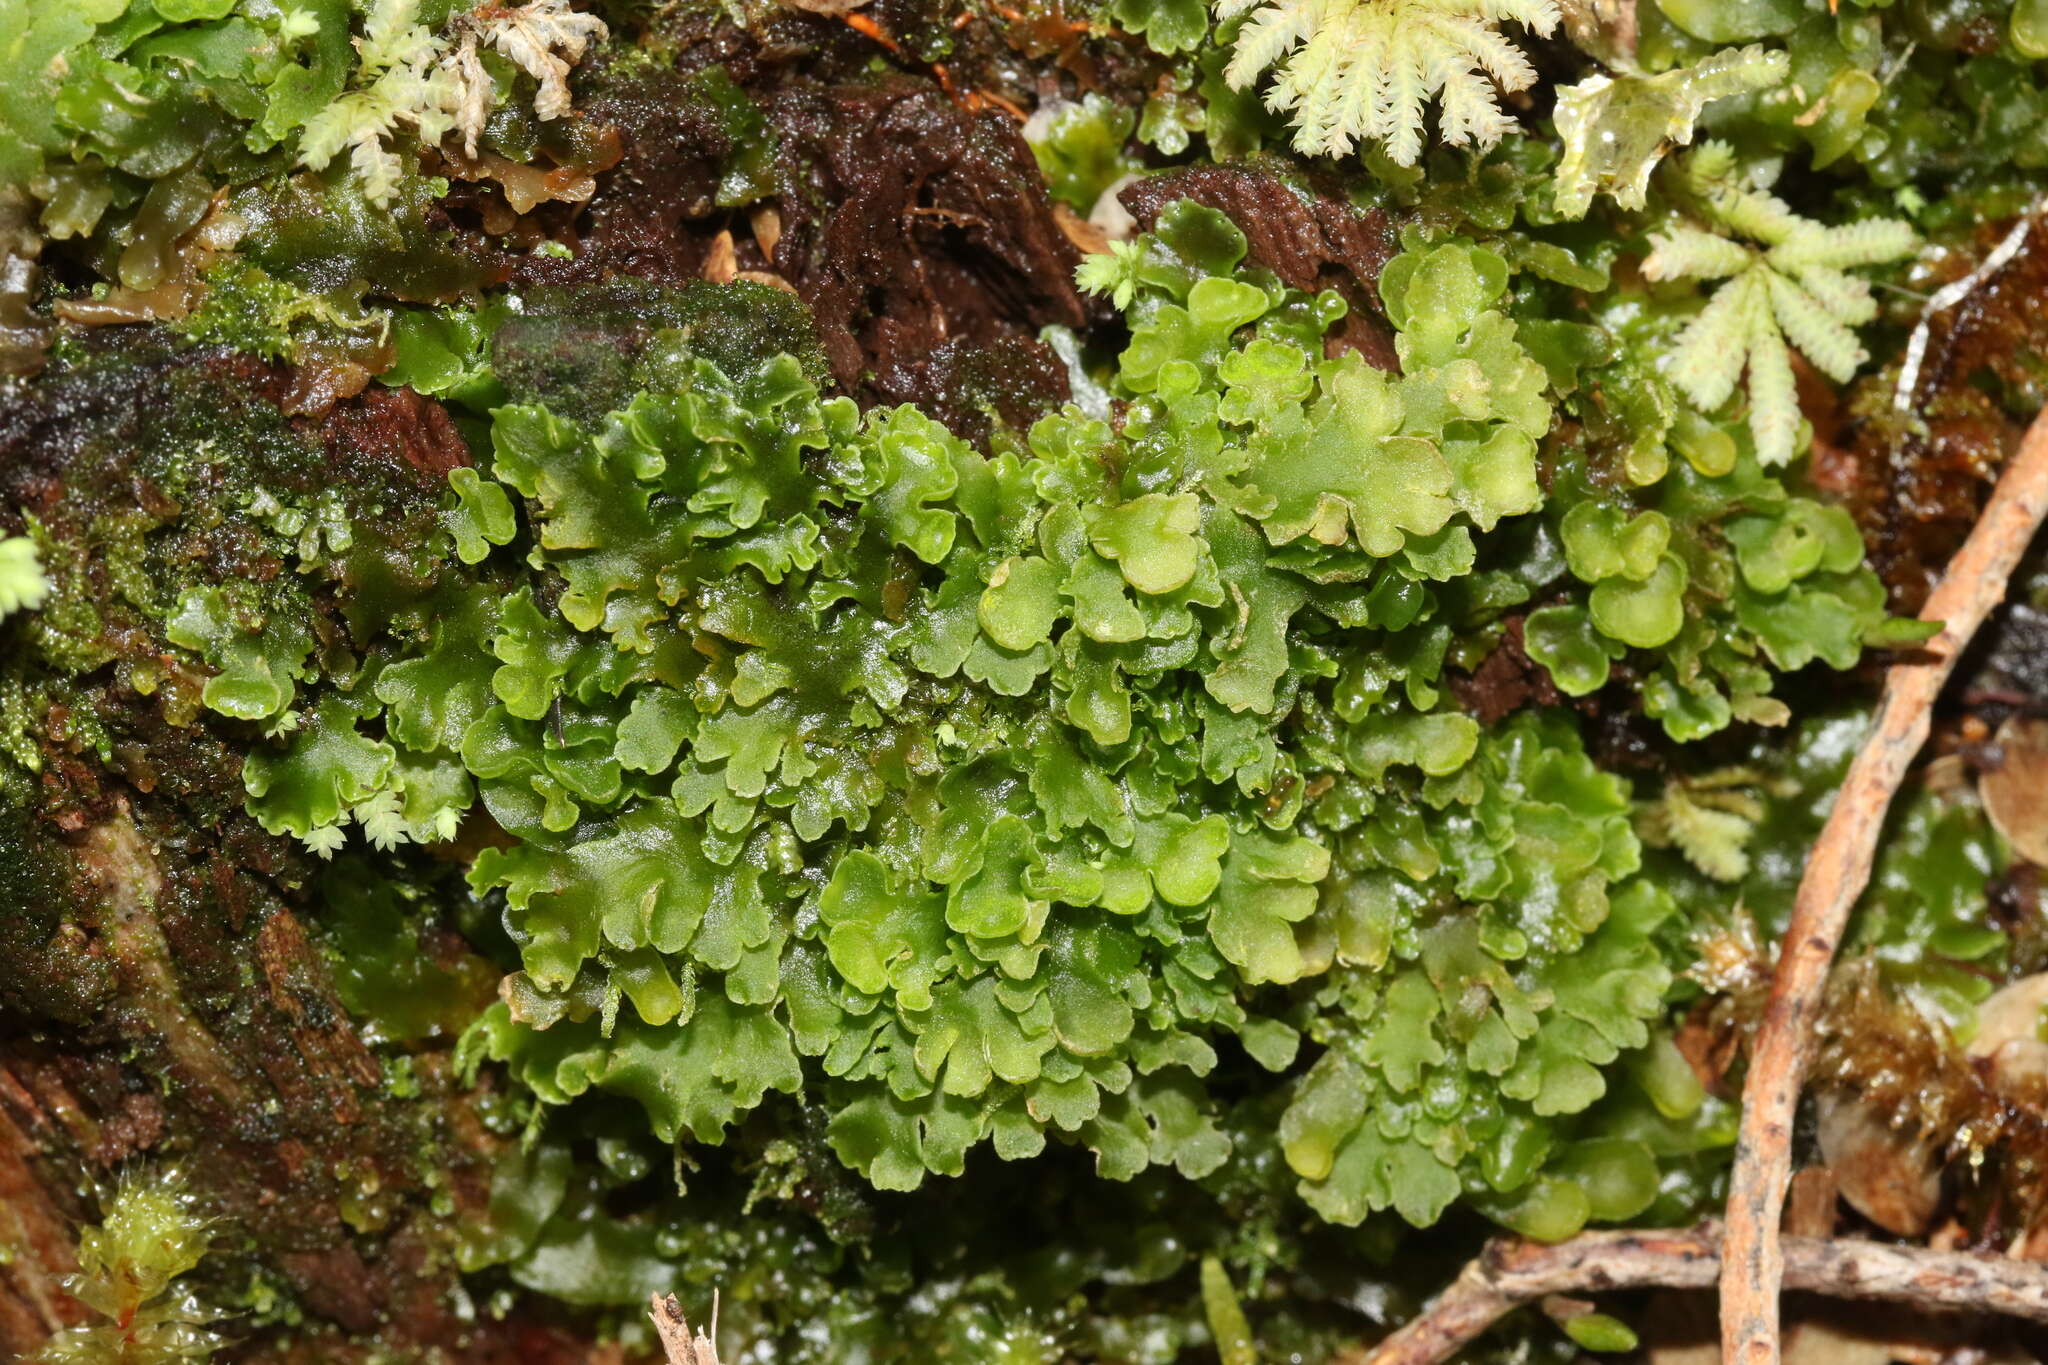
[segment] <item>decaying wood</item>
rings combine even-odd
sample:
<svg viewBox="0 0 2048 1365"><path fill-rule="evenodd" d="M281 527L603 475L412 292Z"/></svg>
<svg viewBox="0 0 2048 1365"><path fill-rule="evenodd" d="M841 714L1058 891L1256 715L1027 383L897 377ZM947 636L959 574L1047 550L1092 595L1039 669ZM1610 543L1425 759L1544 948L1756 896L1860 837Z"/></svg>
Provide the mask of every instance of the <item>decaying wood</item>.
<svg viewBox="0 0 2048 1365"><path fill-rule="evenodd" d="M246 1080L227 1049L187 1005L159 920L158 907L165 890L162 868L125 803L115 815L87 832L78 850L79 866L100 893L98 928L118 969L129 999L147 1026L164 1041L175 1075L232 1110L253 1104Z"/></svg>
<svg viewBox="0 0 2048 1365"><path fill-rule="evenodd" d="M1654 1287L1702 1290L1713 1287L1719 1269L1722 1228L1711 1220L1688 1230L1590 1232L1552 1246L1513 1238L1493 1241L1418 1317L1360 1356L1361 1365L1430 1365L1447 1359L1515 1307L1552 1295ZM1841 1298L1891 1301L1926 1307L1987 1312L2048 1322L2048 1265L1985 1254L1947 1252L1861 1240L1791 1237L1782 1242L1785 1287Z"/></svg>
<svg viewBox="0 0 2048 1365"><path fill-rule="evenodd" d="M656 1293L651 1296L650 1312L669 1365L720 1365L716 1352L717 1310L715 1295L710 1335L693 1331L675 1296Z"/></svg>
<svg viewBox="0 0 2048 1365"><path fill-rule="evenodd" d="M1791 1132L1799 1091L1813 1051L1813 1029L1827 975L1849 913L1868 881L1885 812L1930 731L1932 708L1957 659L1988 614L2003 599L2010 574L2048 512L2048 414L2037 418L1997 484L1968 540L1926 602L1922 618L1945 623L1923 650L1890 669L1872 729L1853 764L1805 867L1745 1083L1741 1127L1729 1194L1721 1285L1723 1357L1731 1365L1775 1365L1779 1358L1778 1298L1785 1267L1778 1237L1791 1161Z"/></svg>

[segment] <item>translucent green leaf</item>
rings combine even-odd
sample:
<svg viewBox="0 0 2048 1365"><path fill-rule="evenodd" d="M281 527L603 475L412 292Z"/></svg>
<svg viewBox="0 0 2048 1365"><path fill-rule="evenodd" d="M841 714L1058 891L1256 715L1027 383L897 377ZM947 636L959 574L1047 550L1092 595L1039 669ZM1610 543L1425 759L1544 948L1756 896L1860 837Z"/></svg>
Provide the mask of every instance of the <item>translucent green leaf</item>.
<svg viewBox="0 0 2048 1365"><path fill-rule="evenodd" d="M1609 1353L1631 1352L1637 1349L1639 1340L1635 1332L1619 1319L1600 1313L1582 1313L1565 1318L1562 1324L1566 1333L1576 1344L1590 1351Z"/></svg>
<svg viewBox="0 0 2048 1365"><path fill-rule="evenodd" d="M1222 1365L1257 1365L1258 1354L1249 1323L1227 1271L1220 1260L1213 1255L1202 1258L1201 1281L1205 1314Z"/></svg>
<svg viewBox="0 0 2048 1365"><path fill-rule="evenodd" d="M1568 696L1585 696L1606 685L1612 660L1589 615L1582 607L1560 605L1538 609L1525 617L1523 639L1530 658L1547 669L1559 690Z"/></svg>
<svg viewBox="0 0 2048 1365"><path fill-rule="evenodd" d="M1090 541L1098 553L1117 564L1127 581L1140 592L1156 595L1170 592L1187 584L1194 575L1204 546L1196 534L1200 526L1200 507L1194 494L1148 494L1100 513L1089 527Z"/></svg>
<svg viewBox="0 0 2048 1365"><path fill-rule="evenodd" d="M1006 651L1023 652L1044 644L1062 613L1060 594L1061 576L1057 567L1039 556L1009 558L995 568L980 599L979 619L990 640Z"/></svg>
<svg viewBox="0 0 2048 1365"><path fill-rule="evenodd" d="M1653 648L1670 642L1684 623L1684 594L1688 577L1683 563L1668 554L1660 560L1648 578L1638 584L1623 578L1607 578L1596 585L1588 601L1592 620L1603 634L1637 648Z"/></svg>
<svg viewBox="0 0 2048 1365"><path fill-rule="evenodd" d="M507 545L515 533L517 524L509 500L502 487L494 482L485 482L474 468L462 467L450 472L450 483L458 498L458 505L445 514L446 523L456 541L458 558L465 564L479 563L489 552L489 547Z"/></svg>
<svg viewBox="0 0 2048 1365"><path fill-rule="evenodd" d="M1555 208L1563 217L1581 217L1590 207L1595 193L1607 192L1624 208L1644 207L1650 174L1670 146L1690 144L1696 119L1708 103L1780 84L1791 68L1785 53L1754 47L1717 52L1694 65L1651 75L1593 76L1558 91L1554 118L1564 149L1556 170Z"/></svg>

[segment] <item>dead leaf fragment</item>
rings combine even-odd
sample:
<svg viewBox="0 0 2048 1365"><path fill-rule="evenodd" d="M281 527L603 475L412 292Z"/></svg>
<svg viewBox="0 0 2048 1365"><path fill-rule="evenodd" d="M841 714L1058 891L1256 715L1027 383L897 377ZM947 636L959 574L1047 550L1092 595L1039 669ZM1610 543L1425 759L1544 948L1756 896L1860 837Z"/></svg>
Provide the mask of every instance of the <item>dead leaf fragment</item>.
<svg viewBox="0 0 2048 1365"><path fill-rule="evenodd" d="M2041 973L2007 984L1982 1003L1978 1012L1978 1032L1965 1050L1970 1057L1990 1059L1993 1082L2008 1092L2023 1082L2048 1081L2048 1043L2039 1038L2044 1007L2048 1007L2048 973Z"/></svg>
<svg viewBox="0 0 2048 1365"><path fill-rule="evenodd" d="M1930 1226L1941 1196L1940 1167L1931 1144L1920 1134L1893 1126L1875 1107L1859 1096L1837 1092L1818 1095L1816 1105L1818 1142L1826 1164L1833 1173L1843 1199L1870 1221L1899 1236L1919 1236Z"/></svg>
<svg viewBox="0 0 2048 1365"><path fill-rule="evenodd" d="M762 204L750 209L749 220L754 240L764 259L771 262L782 235L782 225L779 213L772 205Z"/></svg>
<svg viewBox="0 0 2048 1365"><path fill-rule="evenodd" d="M721 230L711 243L700 270L703 279L716 284L730 283L738 273L735 243L730 230Z"/></svg>
<svg viewBox="0 0 2048 1365"><path fill-rule="evenodd" d="M769 271L742 270L735 273L735 279L763 285L794 296L799 296L796 288L780 275Z"/></svg>
<svg viewBox="0 0 2048 1365"><path fill-rule="evenodd" d="M1834 1236L1837 1220L1838 1182L1832 1170L1824 1166L1808 1166L1796 1172L1789 1187L1785 1216L1785 1230L1788 1235L1827 1238Z"/></svg>
<svg viewBox="0 0 2048 1365"><path fill-rule="evenodd" d="M2002 725L1995 738L2001 761L1981 774L1977 787L1993 824L2020 857L2033 864L2048 866L2048 720L2014 716Z"/></svg>
<svg viewBox="0 0 2048 1365"><path fill-rule="evenodd" d="M516 215L524 215L540 204L551 202L581 203L589 200L595 192L595 176L577 168L565 166L548 169L523 164L485 150L474 158L450 156L446 158L446 173L452 178L467 181L493 180L501 186L508 204Z"/></svg>
<svg viewBox="0 0 2048 1365"><path fill-rule="evenodd" d="M1053 208L1054 221L1068 241L1084 254L1100 254L1109 250L1109 239L1103 229L1088 219L1083 219L1064 203L1054 203Z"/></svg>
<svg viewBox="0 0 2048 1365"><path fill-rule="evenodd" d="M1563 0L1560 6L1567 35L1573 43L1608 66L1623 70L1633 69L1638 41L1637 0Z"/></svg>

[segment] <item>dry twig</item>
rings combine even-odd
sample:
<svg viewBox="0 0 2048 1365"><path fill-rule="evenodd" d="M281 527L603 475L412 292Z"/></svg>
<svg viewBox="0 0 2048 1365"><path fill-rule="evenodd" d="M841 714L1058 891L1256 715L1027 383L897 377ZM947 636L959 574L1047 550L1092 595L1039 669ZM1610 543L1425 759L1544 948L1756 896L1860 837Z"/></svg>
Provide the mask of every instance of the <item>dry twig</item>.
<svg viewBox="0 0 2048 1365"><path fill-rule="evenodd" d="M1915 657L1891 667L1871 732L1859 752L1805 866L1745 1083L1741 1127L1728 1200L1721 1308L1723 1359L1730 1365L1775 1365L1779 1359L1778 1296L1784 1269L1779 1227L1790 1170L1790 1138L1797 1100L1813 1047L1813 1027L1829 968L1851 909L1867 883L1885 812L1929 732L1932 706L1960 655L1987 615L2004 598L2008 577L2048 511L2048 413L2037 418L2001 477L1967 542L1925 604L1923 618L1945 622L1940 632Z"/></svg>
<svg viewBox="0 0 2048 1365"><path fill-rule="evenodd" d="M719 1365L715 1342L717 1327L717 1299L715 1294L710 1334L693 1331L675 1296L656 1293L651 1296L651 1315L669 1365Z"/></svg>
<svg viewBox="0 0 2048 1365"><path fill-rule="evenodd" d="M1493 1241L1419 1316L1361 1356L1363 1365L1432 1365L1446 1359L1512 1309L1548 1295L1650 1287L1708 1289L1715 1283L1723 1231L1711 1220L1694 1229L1592 1232L1552 1246L1510 1238ZM1926 1307L1992 1312L2048 1322L2048 1265L1974 1253L1947 1252L1861 1240L1794 1237L1783 1240L1784 1282L1790 1288L1843 1298L1888 1300Z"/></svg>

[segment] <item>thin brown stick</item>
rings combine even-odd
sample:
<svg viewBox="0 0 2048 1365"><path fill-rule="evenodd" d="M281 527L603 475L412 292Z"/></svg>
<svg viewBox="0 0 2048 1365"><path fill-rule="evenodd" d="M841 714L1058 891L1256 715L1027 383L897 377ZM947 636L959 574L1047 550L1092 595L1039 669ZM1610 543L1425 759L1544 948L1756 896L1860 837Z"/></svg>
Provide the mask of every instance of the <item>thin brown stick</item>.
<svg viewBox="0 0 2048 1365"><path fill-rule="evenodd" d="M1813 1045L1813 1027L1826 978L1848 915L1866 885L1886 810L1929 732L1932 706L1962 652L1991 609L2003 599L2010 574L2048 512L2048 413L2037 418L2001 477L1975 527L1926 603L1922 617L1945 625L1917 656L1890 669L1871 733L1856 758L1806 864L1751 1061L1727 1208L1725 1252L1721 1271L1723 1360L1729 1365L1778 1365L1778 1297L1785 1266L1778 1239L1791 1162L1790 1141L1795 1109Z"/></svg>
<svg viewBox="0 0 2048 1365"><path fill-rule="evenodd" d="M1710 1289L1716 1281L1723 1230L1711 1221L1691 1229L1586 1233L1554 1246L1509 1238L1492 1242L1419 1316L1362 1355L1363 1365L1431 1365L1447 1359L1513 1308L1549 1295L1651 1287ZM2048 1322L2048 1264L1973 1253L1946 1252L1853 1239L1792 1237L1783 1240L1785 1286L1840 1298L1891 1300L1918 1306L1989 1312Z"/></svg>
<svg viewBox="0 0 2048 1365"><path fill-rule="evenodd" d="M715 1339L717 1328L717 1301L715 1295L710 1335L693 1331L675 1296L656 1293L651 1296L650 1312L669 1365L720 1365L716 1352Z"/></svg>

